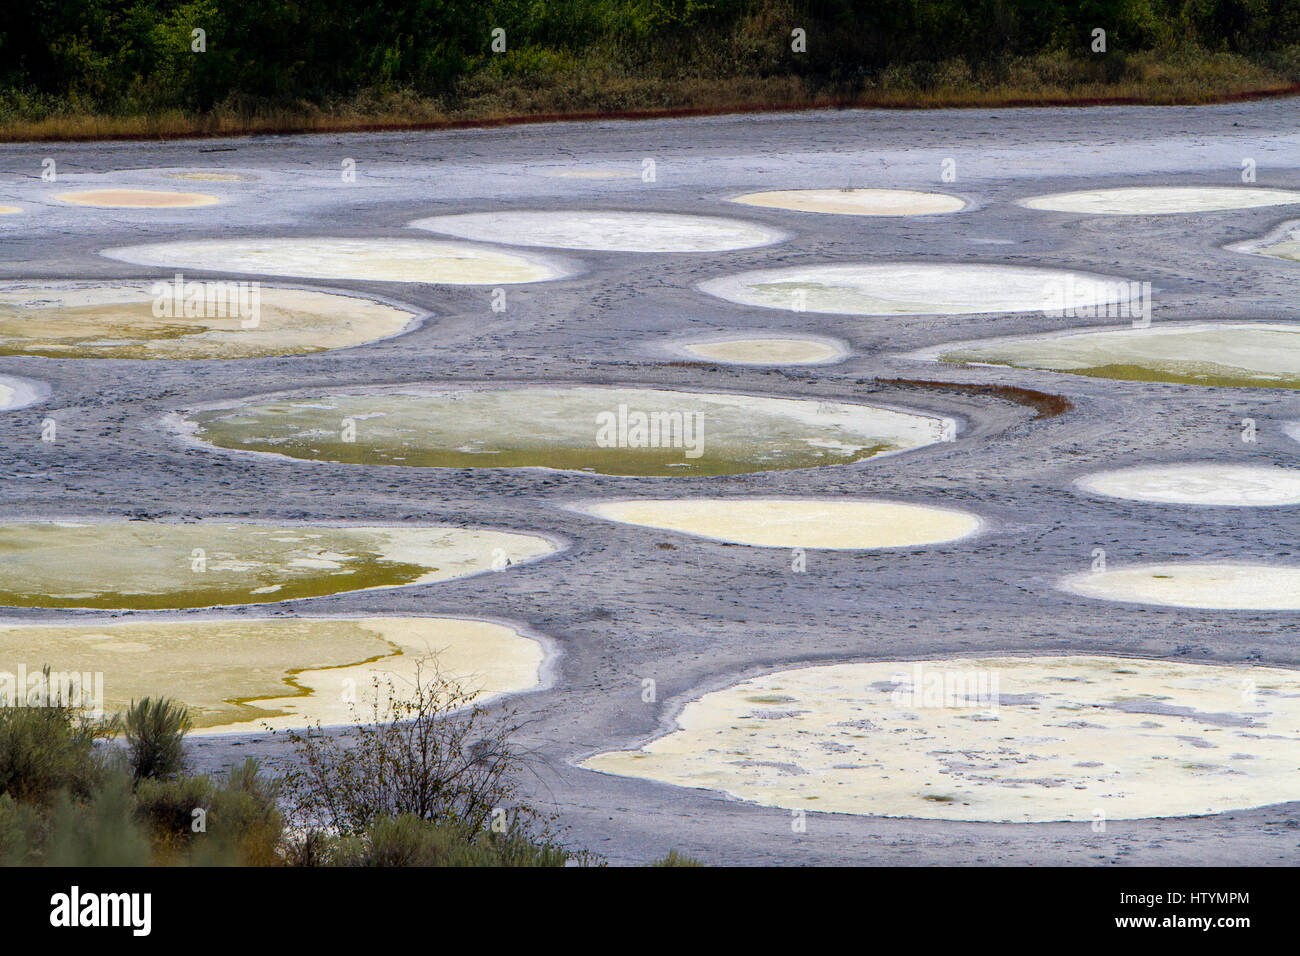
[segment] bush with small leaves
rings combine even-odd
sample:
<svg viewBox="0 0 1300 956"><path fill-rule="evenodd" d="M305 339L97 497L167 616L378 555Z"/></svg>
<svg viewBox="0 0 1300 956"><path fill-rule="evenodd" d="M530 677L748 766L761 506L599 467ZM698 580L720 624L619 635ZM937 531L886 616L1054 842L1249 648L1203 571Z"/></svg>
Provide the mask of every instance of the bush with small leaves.
<svg viewBox="0 0 1300 956"><path fill-rule="evenodd" d="M146 697L138 701L133 701L123 717L123 727L128 746L129 760L135 779L163 779L177 776L185 770L184 738L193 725L187 710L182 704L164 697L156 698Z"/></svg>

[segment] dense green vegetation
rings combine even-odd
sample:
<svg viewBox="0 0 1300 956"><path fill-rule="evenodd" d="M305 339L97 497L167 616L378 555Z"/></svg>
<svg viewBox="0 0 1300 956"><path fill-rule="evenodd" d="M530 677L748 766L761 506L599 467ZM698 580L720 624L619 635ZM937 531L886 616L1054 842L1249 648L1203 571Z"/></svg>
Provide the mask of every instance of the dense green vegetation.
<svg viewBox="0 0 1300 956"><path fill-rule="evenodd" d="M338 0L186 0L34 0L10 6L0 24L0 123L10 126L60 117L183 116L231 126L254 116L405 120L547 112L806 103L822 99L927 102L937 90L947 98L1121 94L1196 100L1238 90L1300 82L1300 0L812 0L379 0L361 5ZM1106 30L1106 53L1093 51L1093 30ZM806 52L792 49L795 28L806 32ZM203 30L203 52L195 52L194 30Z"/></svg>

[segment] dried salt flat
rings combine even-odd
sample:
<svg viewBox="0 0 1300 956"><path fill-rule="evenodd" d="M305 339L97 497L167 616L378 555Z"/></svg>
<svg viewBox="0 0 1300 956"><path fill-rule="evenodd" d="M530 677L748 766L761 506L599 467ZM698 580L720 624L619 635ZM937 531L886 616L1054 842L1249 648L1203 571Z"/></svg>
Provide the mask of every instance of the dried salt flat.
<svg viewBox="0 0 1300 956"><path fill-rule="evenodd" d="M599 772L727 793L742 800L790 809L898 817L995 822L1087 821L1199 815L1300 800L1300 672L1270 667L1066 656L879 662L801 667L756 677L692 700L680 711L674 730L635 749L597 754L579 765Z"/></svg>
<svg viewBox="0 0 1300 956"><path fill-rule="evenodd" d="M708 338L675 343L670 348L675 354L726 364L765 366L805 365L828 364L841 361L848 356L849 350L841 342L805 336L779 336L765 337L743 336L713 336Z"/></svg>
<svg viewBox="0 0 1300 956"><path fill-rule="evenodd" d="M1060 333L986 340L981 342L951 343L912 353L906 357L956 364L1000 365L1122 380L1227 387L1300 388L1300 323L1216 322L1212 323L1167 324L1100 330L1072 330Z"/></svg>
<svg viewBox="0 0 1300 956"><path fill-rule="evenodd" d="M755 192L735 197L732 201L746 205L804 212L868 216L922 216L956 212L965 208L967 202L957 197L938 193L898 189L856 188L852 189L804 189Z"/></svg>
<svg viewBox="0 0 1300 956"><path fill-rule="evenodd" d="M475 700L532 689L540 684L543 646L510 626L482 621L429 617L304 618L238 618L220 620L105 621L52 625L0 623L0 671L17 676L21 667L33 676L48 664L54 673L102 675L103 711L111 714L146 696L168 696L187 706L198 734L238 733L359 723L373 718L376 701L382 706L415 685L417 665L427 680L432 668Z"/></svg>
<svg viewBox="0 0 1300 956"><path fill-rule="evenodd" d="M1181 562L1130 566L1066 576L1057 584L1061 589L1077 595L1108 601L1203 609L1272 611L1300 610L1300 568L1264 564L1223 562Z"/></svg>
<svg viewBox="0 0 1300 956"><path fill-rule="evenodd" d="M509 245L626 252L708 252L734 250L771 244L789 238L786 233L748 222L717 217L661 213L594 210L519 210L513 211L439 216L412 221L412 227L472 240L497 242Z"/></svg>
<svg viewBox="0 0 1300 956"><path fill-rule="evenodd" d="M1119 279L1073 271L1031 267L921 263L854 263L850 264L804 266L754 271L705 281L697 287L703 292L743 305L811 312L862 315L951 315L1059 310L1065 294L1072 309L1127 309L1134 296L1130 284Z"/></svg>
<svg viewBox="0 0 1300 956"><path fill-rule="evenodd" d="M0 606L153 610L268 603L363 590L392 588L455 579L553 554L558 548L543 537L481 529L434 526L373 527L284 524L171 523L152 521L111 521L92 523L0 523Z"/></svg>
<svg viewBox="0 0 1300 956"><path fill-rule="evenodd" d="M1146 502L1234 507L1268 507L1300 504L1300 470L1269 465L1237 465L1212 462L1194 462L1143 466L1095 473L1077 478L1075 484L1081 491L1116 498Z"/></svg>
<svg viewBox="0 0 1300 956"><path fill-rule="evenodd" d="M172 280L112 282L0 283L0 355L28 355L57 358L180 359L233 359L308 353L350 347L394 336L408 328L418 317L416 313L358 296L306 290L209 282L175 284Z"/></svg>
<svg viewBox="0 0 1300 956"><path fill-rule="evenodd" d="M104 208L182 208L208 206L219 203L221 199L211 194L122 188L73 191L57 194L53 198L68 204Z"/></svg>
<svg viewBox="0 0 1300 956"><path fill-rule="evenodd" d="M406 385L381 388L336 389L251 398L190 411L176 426L197 441L222 448L352 464L456 468L544 468L618 475L684 476L745 473L843 464L930 445L956 432L952 420L866 405L633 387L539 386L479 388Z"/></svg>
<svg viewBox="0 0 1300 956"><path fill-rule="evenodd" d="M829 549L874 549L912 547L950 542L975 534L983 524L977 516L960 510L887 501L856 499L803 499L740 497L732 498L630 499L596 502L574 507L576 511L617 522L702 537L724 542L762 547Z"/></svg>
<svg viewBox="0 0 1300 956"><path fill-rule="evenodd" d="M1020 205L1032 209L1100 215L1155 215L1212 212L1300 203L1300 192L1245 186L1230 187L1128 187L1059 193L1032 197L1020 201Z"/></svg>
<svg viewBox="0 0 1300 956"><path fill-rule="evenodd" d="M429 283L454 285L513 284L552 280L572 273L570 267L548 259L471 244L418 239L355 239L325 238L200 240L140 245L103 250L108 258L140 265L258 275L276 275L320 279Z"/></svg>

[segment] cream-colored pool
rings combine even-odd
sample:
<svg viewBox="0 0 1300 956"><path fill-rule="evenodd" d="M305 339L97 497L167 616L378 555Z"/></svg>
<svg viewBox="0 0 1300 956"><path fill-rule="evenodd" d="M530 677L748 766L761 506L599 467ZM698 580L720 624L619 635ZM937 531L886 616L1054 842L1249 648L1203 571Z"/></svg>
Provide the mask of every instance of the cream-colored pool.
<svg viewBox="0 0 1300 956"><path fill-rule="evenodd" d="M804 212L869 216L918 216L958 212L966 206L965 201L957 197L938 193L899 189L855 188L851 189L804 189L755 192L735 197L733 201L747 205Z"/></svg>
<svg viewBox="0 0 1300 956"><path fill-rule="evenodd" d="M47 664L55 674L101 675L104 713L115 713L144 696L175 698L189 708L197 734L262 731L372 721L376 702L382 706L415 686L417 664L426 682L432 669L478 699L527 690L539 685L544 652L539 643L505 624L437 617L294 618L237 618L219 620L104 621L54 625L0 623L0 695L4 695L4 673L17 677L21 668L36 676ZM81 682L84 693L94 691L95 676Z"/></svg>
<svg viewBox="0 0 1300 956"><path fill-rule="evenodd" d="M627 252L716 252L766 245L788 238L785 233L755 224L718 217L661 213L589 210L535 211L530 210L447 215L417 220L411 223L413 227L476 241L491 241L510 245Z"/></svg>
<svg viewBox="0 0 1300 956"><path fill-rule="evenodd" d="M199 441L223 448L350 464L456 468L545 468L617 475L683 476L744 473L844 464L940 442L955 432L955 423L943 418L859 404L630 387L534 386L482 388L409 385L384 388L335 389L251 399L190 412L177 426Z"/></svg>
<svg viewBox="0 0 1300 956"><path fill-rule="evenodd" d="M874 549L923 546L954 541L978 532L982 522L976 515L956 509L865 499L805 499L740 497L730 498L632 499L588 503L576 510L612 521L699 536L723 542L764 547L827 549Z"/></svg>
<svg viewBox="0 0 1300 956"><path fill-rule="evenodd" d="M239 283L161 280L116 282L0 283L0 355L27 355L57 358L182 359L235 359L316 352L354 346L400 334L418 317L415 313L358 296Z"/></svg>
<svg viewBox="0 0 1300 956"><path fill-rule="evenodd" d="M1058 583L1062 589L1082 596L1110 601L1205 609L1271 611L1300 610L1300 568L1264 564L1223 562L1181 562L1130 566L1067 576Z"/></svg>
<svg viewBox="0 0 1300 956"><path fill-rule="evenodd" d="M153 610L265 603L449 580L540 558L558 549L543 537L483 529L430 526L332 526L297 524L174 523L151 521L118 521L91 523L0 523L0 606Z"/></svg>
<svg viewBox="0 0 1300 956"><path fill-rule="evenodd" d="M1130 187L1089 190L1042 195L1021 200L1020 205L1033 209L1101 215L1154 215L1211 212L1300 203L1300 192L1247 186L1229 187Z"/></svg>
<svg viewBox="0 0 1300 956"><path fill-rule="evenodd" d="M1300 504L1300 470L1269 465L1237 465L1212 462L1185 463L1142 466L1095 473L1077 478L1074 484L1083 491L1109 497L1146 502L1235 507L1268 507Z"/></svg>
<svg viewBox="0 0 1300 956"><path fill-rule="evenodd" d="M275 275L322 279L364 280L459 285L516 284L551 280L570 274L568 267L536 256L496 249L491 246L421 239L353 239L322 237L303 239L212 239L150 244L109 249L101 253L109 258L139 265L261 275Z"/></svg>
<svg viewBox="0 0 1300 956"><path fill-rule="evenodd" d="M843 345L820 339L794 336L748 337L714 338L678 343L673 350L687 356L725 364L768 366L823 364L833 363L847 357L848 351Z"/></svg>
<svg viewBox="0 0 1300 956"><path fill-rule="evenodd" d="M743 800L795 810L964 821L1014 822L1089 821L1198 815L1300 800L1300 672L1278 668L1097 657L1006 657L839 664L794 668L742 681L685 704L672 731L635 749L597 754L580 765L595 771L726 793Z"/></svg>

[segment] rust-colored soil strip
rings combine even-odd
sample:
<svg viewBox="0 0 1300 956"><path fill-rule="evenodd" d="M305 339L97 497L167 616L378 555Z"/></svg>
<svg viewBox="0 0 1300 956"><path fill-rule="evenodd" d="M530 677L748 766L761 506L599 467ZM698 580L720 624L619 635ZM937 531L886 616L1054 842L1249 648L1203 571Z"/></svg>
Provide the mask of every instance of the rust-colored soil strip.
<svg viewBox="0 0 1300 956"><path fill-rule="evenodd" d="M1055 417L1073 409L1074 405L1064 396L1016 386L906 379L886 379L876 378L876 384L981 394L988 394L1037 410L1036 419Z"/></svg>

